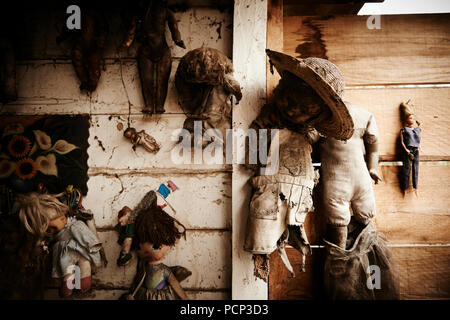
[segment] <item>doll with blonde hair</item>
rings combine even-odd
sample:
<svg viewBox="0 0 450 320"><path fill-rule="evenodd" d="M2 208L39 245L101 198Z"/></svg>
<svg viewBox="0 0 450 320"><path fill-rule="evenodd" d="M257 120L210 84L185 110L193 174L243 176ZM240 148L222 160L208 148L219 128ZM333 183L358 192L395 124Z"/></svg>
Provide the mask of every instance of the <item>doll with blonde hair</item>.
<svg viewBox="0 0 450 320"><path fill-rule="evenodd" d="M87 292L91 287L91 263L99 267L101 259L100 255L101 243L93 232L88 227L84 222L72 218L68 218L69 207L58 200L54 195L31 193L29 194L19 194L16 198L16 207L19 213L19 217L26 229L32 234L41 238L50 237L52 244L53 263L52 272L52 277L57 278L62 278L63 280L60 290L60 296L65 297L70 296L74 288L81 289L81 292Z"/></svg>

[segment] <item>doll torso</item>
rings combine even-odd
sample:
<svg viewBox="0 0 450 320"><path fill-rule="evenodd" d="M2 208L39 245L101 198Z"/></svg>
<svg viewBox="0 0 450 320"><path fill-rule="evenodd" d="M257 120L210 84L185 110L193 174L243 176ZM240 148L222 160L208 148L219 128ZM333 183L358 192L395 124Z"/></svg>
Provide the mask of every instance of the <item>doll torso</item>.
<svg viewBox="0 0 450 320"><path fill-rule="evenodd" d="M164 288L168 283L168 279L171 273L170 269L162 263L156 265L152 265L147 263L146 266L146 278L144 284L147 289L155 289L160 290Z"/></svg>
<svg viewBox="0 0 450 320"><path fill-rule="evenodd" d="M421 128L419 127L413 128L407 127L401 128L401 132L405 146L408 147L419 147L420 145L420 138Z"/></svg>
<svg viewBox="0 0 450 320"><path fill-rule="evenodd" d="M96 265L100 265L100 255L101 243L84 222L77 220L70 219L67 224L66 227L56 234L54 238L55 242L52 249L53 253L53 266L52 277L57 278L62 277L66 275L71 266L75 265L79 255L89 260Z"/></svg>

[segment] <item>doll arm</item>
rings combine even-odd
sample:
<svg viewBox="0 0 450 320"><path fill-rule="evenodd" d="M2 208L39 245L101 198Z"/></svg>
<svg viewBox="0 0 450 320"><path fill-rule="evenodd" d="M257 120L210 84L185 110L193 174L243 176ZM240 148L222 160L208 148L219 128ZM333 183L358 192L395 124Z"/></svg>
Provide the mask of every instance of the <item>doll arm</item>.
<svg viewBox="0 0 450 320"><path fill-rule="evenodd" d="M172 10L167 9L167 19L169 28L172 35L173 40L176 45L185 49L186 49L186 47L182 39L181 40L181 35L179 31L177 22L174 15L171 11Z"/></svg>
<svg viewBox="0 0 450 320"><path fill-rule="evenodd" d="M183 300L188 300L188 298L185 293L180 284L172 272L170 275L168 279L168 281L178 296Z"/></svg>
<svg viewBox="0 0 450 320"><path fill-rule="evenodd" d="M119 48L120 49L118 50L127 48L131 46L135 38L137 27L137 22L138 18L137 16L133 16L130 23L130 27L122 44Z"/></svg>
<svg viewBox="0 0 450 320"><path fill-rule="evenodd" d="M400 130L400 136L401 144L403 148L407 154L410 154L410 152L407 148L404 143L402 132L402 130Z"/></svg>
<svg viewBox="0 0 450 320"><path fill-rule="evenodd" d="M372 116L370 116L367 127L366 126L366 131L363 137L365 144L366 152L367 158L366 156L368 170L371 177L374 180L375 184L382 180L377 171L379 158L378 145L379 147L378 133L378 129L375 118Z"/></svg>

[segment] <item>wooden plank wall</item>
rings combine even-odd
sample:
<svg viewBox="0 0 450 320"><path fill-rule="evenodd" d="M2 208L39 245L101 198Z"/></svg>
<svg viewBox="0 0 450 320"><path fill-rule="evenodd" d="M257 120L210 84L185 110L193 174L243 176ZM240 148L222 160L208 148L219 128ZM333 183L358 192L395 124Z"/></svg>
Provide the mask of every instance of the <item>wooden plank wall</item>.
<svg viewBox="0 0 450 320"><path fill-rule="evenodd" d="M343 73L346 83L345 100L367 109L375 116L381 134L380 166L383 182L374 186L377 205L377 216L375 220L378 230L385 234L390 242L400 277L401 299L450 299L450 194L450 147L447 141L450 131L450 113L448 108L450 101L450 14L420 15L397 15L381 17L381 29L367 29L365 16L309 16L291 15L285 9L283 20L283 52L298 58L314 56L328 59L339 67ZM317 211L310 215L305 226L313 244L318 245L313 251L313 256L307 258L306 273L297 272L295 279L290 279L287 271L276 253L271 255L271 270L269 282L269 299L314 299L322 296L321 270L323 261L324 249L320 247L325 228L319 202ZM419 197L414 196L411 188L404 199L399 187L398 176L401 165L399 157L400 103L409 99L414 103L422 128L421 159L419 175ZM288 253L298 271L302 256L294 249L289 249Z"/></svg>

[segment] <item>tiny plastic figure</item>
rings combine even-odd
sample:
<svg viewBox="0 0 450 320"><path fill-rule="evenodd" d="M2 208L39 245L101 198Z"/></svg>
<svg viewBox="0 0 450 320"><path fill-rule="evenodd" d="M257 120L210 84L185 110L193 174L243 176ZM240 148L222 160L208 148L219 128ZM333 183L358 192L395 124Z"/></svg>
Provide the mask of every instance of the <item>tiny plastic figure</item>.
<svg viewBox="0 0 450 320"><path fill-rule="evenodd" d="M117 266L122 266L127 265L130 261L132 257L130 252L133 240L135 233L135 223L134 219L132 215L132 210L128 206L124 206L118 213L119 223L119 238L118 243L122 245L122 249L119 257L117 261Z"/></svg>
<svg viewBox="0 0 450 320"><path fill-rule="evenodd" d="M60 297L67 297L71 295L74 287L82 292L88 291L91 287L92 280L91 273L91 264L98 266L101 264L101 260L100 251L102 247L101 243L95 235L84 222L71 218L67 219L67 215L69 210L68 206L62 203L54 195L31 193L27 195L19 194L17 198L19 210L19 216L24 226L29 232L42 238L49 236L51 237L53 261L52 277L64 279L60 288ZM77 279L76 264L80 270L79 279ZM80 287L76 288L79 282Z"/></svg>
<svg viewBox="0 0 450 320"><path fill-rule="evenodd" d="M188 299L179 282L191 274L188 270L182 267L169 267L162 263L162 261L171 248L185 231L180 232L176 224L177 221L156 205L140 213L136 223L136 237L139 249L138 254L140 261L138 265L138 271L131 293L125 299L148 300L173 300L178 297L184 300Z"/></svg>
<svg viewBox="0 0 450 320"><path fill-rule="evenodd" d="M181 48L186 48L182 40L174 14L167 7L167 0L148 0L146 1L141 1L138 12L131 20L131 25L125 40L120 49L130 47L135 38L141 43L138 54L138 64L145 106L141 112L151 114L155 113L159 114L165 112L164 105L167 94L168 83L171 70L171 53L166 41L165 28L167 22L174 43Z"/></svg>
<svg viewBox="0 0 450 320"><path fill-rule="evenodd" d="M401 103L400 108L403 127L400 131L400 136L402 148L402 158L403 166L401 170L401 188L405 197L406 191L409 187L409 180L411 169L412 171L412 182L414 190L417 196L419 164L420 136L421 132L420 123L415 119L415 115L411 105L410 106L409 101L405 103ZM413 126L416 121L417 127Z"/></svg>
<svg viewBox="0 0 450 320"><path fill-rule="evenodd" d="M133 145L133 150L137 150L136 149L137 146L142 145L148 152L152 153L156 153L160 150L160 146L153 137L149 135L143 130L137 132L135 128L128 127L124 132L124 137L130 139Z"/></svg>

